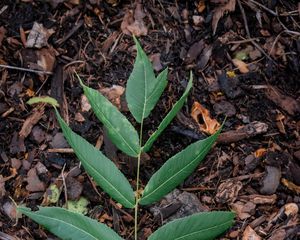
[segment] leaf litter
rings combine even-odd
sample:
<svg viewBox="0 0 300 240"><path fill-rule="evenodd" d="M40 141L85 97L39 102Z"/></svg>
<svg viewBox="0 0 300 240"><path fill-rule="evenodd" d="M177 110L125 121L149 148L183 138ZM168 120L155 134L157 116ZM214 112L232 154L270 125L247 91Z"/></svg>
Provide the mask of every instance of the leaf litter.
<svg viewBox="0 0 300 240"><path fill-rule="evenodd" d="M151 55L156 54L153 63L158 69L167 65L170 69L169 83L162 102L145 124L148 136L154 131L159 122L159 116L166 114L185 86L186 72L190 69L194 71L195 77L194 87L185 107L176 120L162 136L167 144L157 144L149 154L150 160L143 162L143 174L150 175L171 155L194 140L203 138L206 132L200 129L199 124L203 124L203 129L208 129L198 114L198 124L188 113L197 98L207 110L210 117L220 123L228 115L223 131L215 148L196 172L179 187L180 191L192 192L204 207L216 209L231 209L232 204L237 204L241 214L246 214L247 226L238 217L234 226L225 237L235 239L247 237L245 230L249 225L254 232L251 236L263 239L299 239L299 182L296 177L299 173L299 102L298 67L300 47L297 37L297 24L292 24L297 16L291 12L299 10L295 2L277 1L267 5L262 1L240 1L247 14L245 23L237 1L219 0L170 3L138 2L130 5L125 2L111 4L106 1L93 0L77 2L61 1L48 1L51 5L42 9L40 5L30 1L15 4L16 8L9 4L0 7L1 17L6 23L0 29L0 63L56 73L55 64L62 64L66 78L56 78L66 88L56 96L64 100L68 110L66 116L78 131L83 133L94 145L102 134L102 128L92 114L81 110L81 92L76 81L70 75L74 69L88 78L89 84L97 89L101 87L110 89L113 85L124 87L133 61L131 36L133 32L140 35L147 52ZM2 207L8 196L18 203L23 202L33 207L42 202L43 195L56 177L60 175L64 165L67 171L77 166L72 153L48 153L48 148L53 149L50 143L58 131L53 115L47 106L43 115L32 129L25 127L25 138L19 136L20 131L33 112L25 103L28 99L27 89L38 95L49 95L52 78L16 70L1 68L0 81L0 137L2 144L0 150L1 171L0 190ZM17 226L4 213L1 231L14 238L33 239L52 237L46 230L20 220ZM109 198L97 194L97 190L83 172L74 178L79 179L84 176L82 192L75 197L85 197L90 201L89 210L101 203L102 215L107 214L107 222L114 226ZM42 49L25 48L23 36L29 36L36 21L42 28L37 36L46 31ZM148 232L160 226L161 222L153 220L151 211L144 209L140 212L142 220L141 239L145 239ZM216 194L222 183L227 183L228 179L243 183L237 194L230 194L225 187L223 193L224 202L216 203ZM128 236L133 222L127 221L129 213L117 207L113 219L119 219L119 232ZM283 155L277 158L278 165L268 162L265 154L260 155L256 150L264 148L268 151L272 145L275 152L288 154L288 158L282 162ZM120 152L116 151L116 160L120 169L134 179L123 159ZM248 72L235 69L231 59L242 60L247 66ZM163 206L165 213L176 212L180 205ZM270 174L271 178L268 194L260 192ZM30 192L26 189L27 181L36 182L39 187ZM63 188L57 204L61 207L65 202ZM88 16L94 28L88 27L84 20ZM253 41L274 60L267 57L254 45ZM43 166L49 171L45 174L39 174L37 168L43 172ZM245 31L247 26L253 39L249 39ZM21 228L23 223L28 227L28 233ZM114 99L122 104L122 95ZM76 112L82 115L74 121ZM221 158L223 152L229 157ZM141 182L146 185L147 177ZM13 175L10 168L16 168ZM102 10L97 15L95 9ZM38 161L43 165L36 167ZM25 32L20 31L20 24ZM214 34L214 38L207 37Z"/></svg>

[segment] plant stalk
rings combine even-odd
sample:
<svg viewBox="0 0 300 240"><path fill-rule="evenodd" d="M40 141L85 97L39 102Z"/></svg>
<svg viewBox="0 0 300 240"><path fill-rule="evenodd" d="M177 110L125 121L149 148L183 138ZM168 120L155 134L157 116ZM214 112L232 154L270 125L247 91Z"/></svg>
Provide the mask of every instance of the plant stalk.
<svg viewBox="0 0 300 240"><path fill-rule="evenodd" d="M140 130L140 134L139 132L140 138L139 146L140 150L139 153L137 157L137 166L136 183L136 201L135 206L134 223L134 239L137 240L138 238L138 207L140 199L139 187L140 173L140 166L142 150L142 142L143 124L143 120L141 121Z"/></svg>

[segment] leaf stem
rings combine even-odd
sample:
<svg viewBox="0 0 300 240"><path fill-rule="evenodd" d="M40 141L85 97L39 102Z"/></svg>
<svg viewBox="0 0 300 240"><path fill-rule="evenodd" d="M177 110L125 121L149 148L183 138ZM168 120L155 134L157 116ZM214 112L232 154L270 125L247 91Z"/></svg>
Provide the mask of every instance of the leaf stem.
<svg viewBox="0 0 300 240"><path fill-rule="evenodd" d="M139 135L140 135L139 149L140 149L139 153L137 157L137 166L136 183L136 198L135 207L134 224L134 234L135 238L133 239L137 240L138 238L138 209L140 198L139 188L140 172L140 168L142 149L142 143L143 125L143 119L141 122Z"/></svg>

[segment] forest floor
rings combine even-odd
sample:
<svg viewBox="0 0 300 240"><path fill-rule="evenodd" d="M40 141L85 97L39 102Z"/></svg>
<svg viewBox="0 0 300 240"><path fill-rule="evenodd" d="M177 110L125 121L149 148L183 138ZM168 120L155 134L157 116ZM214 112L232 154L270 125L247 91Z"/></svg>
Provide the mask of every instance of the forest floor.
<svg viewBox="0 0 300 240"><path fill-rule="evenodd" d="M237 214L234 226L219 239L300 239L300 134L300 4L296 1L272 0L217 0L173 1L61 0L36 1L32 0L2 0L0 4L0 203L0 239L57 239L53 235L26 217L20 218L16 212L15 203L36 209L40 205L64 206L66 200L86 199L88 204L84 210L86 214L110 226L125 239L133 239L133 210L121 208L102 191L85 172L73 152L64 139L52 109L48 106L30 106L25 103L32 97L48 95L58 100L61 113L72 129L102 150L119 168L134 186L136 165L134 159L127 157L115 148L92 111L74 74L75 70L89 86L102 92L138 127L130 115L124 99L124 88L131 72L136 54L132 34L136 35L150 58L157 73L168 67L169 71L167 88L157 106L146 121L144 139L148 138L184 91L191 70L194 76L194 85L187 102L171 124L142 160L141 183L143 188L152 175L166 160L192 143L209 135L227 117L222 133L216 144L193 174L189 177L167 198L149 207L143 207L139 213L139 239L145 239L156 229L169 220L201 211L234 210ZM55 204L49 204L50 186L55 186L61 190L61 196Z"/></svg>

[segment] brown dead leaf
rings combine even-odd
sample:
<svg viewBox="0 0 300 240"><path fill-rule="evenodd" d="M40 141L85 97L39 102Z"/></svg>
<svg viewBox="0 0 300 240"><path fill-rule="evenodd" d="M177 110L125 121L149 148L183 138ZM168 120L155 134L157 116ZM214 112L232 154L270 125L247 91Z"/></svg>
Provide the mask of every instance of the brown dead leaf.
<svg viewBox="0 0 300 240"><path fill-rule="evenodd" d="M282 113L278 111L276 115L276 124L278 128L281 133L286 134L285 126L284 123L285 117Z"/></svg>
<svg viewBox="0 0 300 240"><path fill-rule="evenodd" d="M157 53L150 55L150 57L149 57L151 62L152 62L153 69L156 71L158 71L162 70L163 66L162 67L161 61L160 59L161 55L160 53Z"/></svg>
<svg viewBox="0 0 300 240"><path fill-rule="evenodd" d="M210 115L209 111L205 108L198 102L194 102L191 112L191 117L198 123L200 130L206 133L211 135L218 131L220 125L217 120L211 118ZM204 123L204 124L199 123L199 120L200 116Z"/></svg>
<svg viewBox="0 0 300 240"><path fill-rule="evenodd" d="M297 193L298 194L300 194L300 186L297 185L292 182L291 182L284 178L281 179L282 184L288 188L288 189Z"/></svg>
<svg viewBox="0 0 300 240"><path fill-rule="evenodd" d="M240 220L244 220L252 216L255 212L256 205L254 203L250 202L243 203L243 202L238 201L232 204L231 205L232 209L236 212Z"/></svg>
<svg viewBox="0 0 300 240"><path fill-rule="evenodd" d="M37 174L37 170L34 168L33 168L28 171L26 180L28 184L26 187L26 191L27 190L30 192L34 192L45 191L46 187L44 183L39 178Z"/></svg>
<svg viewBox="0 0 300 240"><path fill-rule="evenodd" d="M56 58L56 52L52 47L50 48L44 48L40 50L37 51L37 53L38 59L37 64L40 68L41 70L45 71L52 72L52 69L53 70Z"/></svg>
<svg viewBox="0 0 300 240"><path fill-rule="evenodd" d="M247 73L249 72L248 65L244 62L242 60L236 59L232 59L233 64L238 68L241 73Z"/></svg>
<svg viewBox="0 0 300 240"><path fill-rule="evenodd" d="M81 111L83 112L87 112L91 109L91 105L90 105L88 100L86 96L84 95L82 95L81 98Z"/></svg>
<svg viewBox="0 0 300 240"><path fill-rule="evenodd" d="M75 114L75 118L74 119L78 122L84 122L85 120L85 119L82 114L78 112L78 113Z"/></svg>
<svg viewBox="0 0 300 240"><path fill-rule="evenodd" d="M10 219L15 220L17 217L17 213L16 204L11 201L6 201L2 206L2 208L4 212Z"/></svg>
<svg viewBox="0 0 300 240"><path fill-rule="evenodd" d="M19 133L19 135L21 138L25 138L30 134L32 129L35 124L37 124L42 117L44 113L44 107L40 107L40 108L35 109L35 111L27 118L23 124L23 125Z"/></svg>
<svg viewBox="0 0 300 240"><path fill-rule="evenodd" d="M141 3L137 3L134 13L130 10L126 13L121 24L121 29L123 33L128 35L132 35L132 34L138 37L141 36L146 36L148 32L148 29L145 24L143 18L146 16L143 10L143 7Z"/></svg>
<svg viewBox="0 0 300 240"><path fill-rule="evenodd" d="M205 0L200 0L197 6L197 9L199 13L201 13L205 10L206 6L205 4Z"/></svg>
<svg viewBox="0 0 300 240"><path fill-rule="evenodd" d="M113 87L107 88L103 88L99 90L103 95L119 109L121 108L121 97L123 94L125 90L124 87L116 85L111 86Z"/></svg>
<svg viewBox="0 0 300 240"><path fill-rule="evenodd" d="M36 22L34 22L34 24L28 36L26 43L26 47L29 48L40 48L48 46L48 40L51 35L55 32L53 29L48 29L43 26L43 24L40 24Z"/></svg>
<svg viewBox="0 0 300 240"><path fill-rule="evenodd" d="M299 101L298 101L293 98L289 96L284 95L279 89L269 86L266 90L266 96L277 105L284 110L289 114L293 116L299 114L300 112L300 105Z"/></svg>
<svg viewBox="0 0 300 240"><path fill-rule="evenodd" d="M243 234L242 240L261 240L262 238L258 235L257 234L252 228L248 225L245 230Z"/></svg>
<svg viewBox="0 0 300 240"><path fill-rule="evenodd" d="M299 208L297 204L295 203L286 203L288 204L284 205L285 213L287 216L296 216L298 214L299 210Z"/></svg>
<svg viewBox="0 0 300 240"><path fill-rule="evenodd" d="M235 201L239 193L243 186L242 182L238 181L228 180L219 185L217 191L216 197L216 201L220 203L233 202Z"/></svg>
<svg viewBox="0 0 300 240"><path fill-rule="evenodd" d="M228 2L218 7L214 10L212 22L213 34L213 36L216 32L216 28L217 30L218 23L222 16L227 12L231 12L235 10L236 2L236 0L229 0Z"/></svg>
<svg viewBox="0 0 300 240"><path fill-rule="evenodd" d="M254 156L257 158L264 156L266 154L267 150L266 148L261 148L257 149L254 153Z"/></svg>

